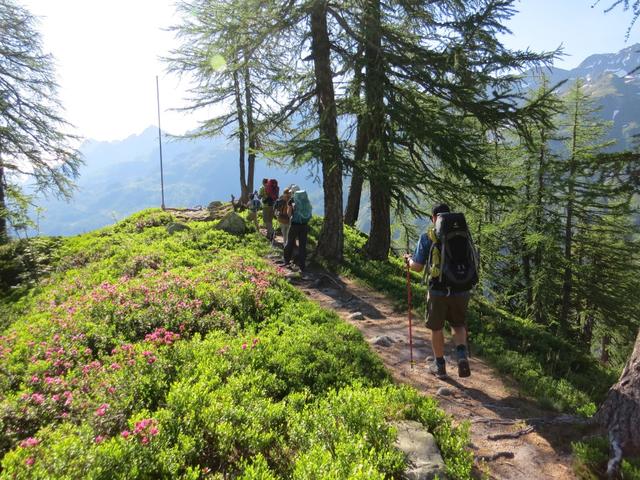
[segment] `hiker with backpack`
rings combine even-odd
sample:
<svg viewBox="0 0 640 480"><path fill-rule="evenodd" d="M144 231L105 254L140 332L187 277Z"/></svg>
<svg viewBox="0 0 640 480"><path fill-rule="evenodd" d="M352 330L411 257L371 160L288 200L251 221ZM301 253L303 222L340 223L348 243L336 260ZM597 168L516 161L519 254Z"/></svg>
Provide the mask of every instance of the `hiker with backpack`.
<svg viewBox="0 0 640 480"><path fill-rule="evenodd" d="M254 223L257 232L259 232L259 225L257 215L258 210L262 209L262 205L258 197L258 192L253 192L250 196L247 205L246 205L249 211L248 217L250 221Z"/></svg>
<svg viewBox="0 0 640 480"><path fill-rule="evenodd" d="M291 199L291 190L287 188L283 191L283 195L274 203L274 216L279 222L282 234L282 239L283 247L286 246L291 220L288 213L288 206Z"/></svg>
<svg viewBox="0 0 640 480"><path fill-rule="evenodd" d="M471 375L467 349L467 331L465 318L471 290L478 280L478 257L463 213L451 213L448 204L441 203L432 208L432 224L421 236L413 256L406 254L405 259L408 269L419 272L425 269L429 279L426 309L426 327L432 331L432 346L435 359L428 370L438 378L447 378L444 354L445 347L444 332L445 320L452 328L455 345L459 377L467 377Z"/></svg>
<svg viewBox="0 0 640 480"><path fill-rule="evenodd" d="M267 231L267 237L269 240L273 240L274 233L273 224L273 207L275 202L279 196L279 187L276 179L271 179L263 178L262 182L262 186L259 191L259 196L264 207L262 212L264 225Z"/></svg>
<svg viewBox="0 0 640 480"><path fill-rule="evenodd" d="M312 207L306 191L301 190L296 186L291 186L290 189L292 196L288 203L287 213L291 220L288 236L284 250L284 266L290 265L297 238L298 242L298 255L295 262L302 273L306 267L306 249L308 232L309 228L308 224L312 215Z"/></svg>

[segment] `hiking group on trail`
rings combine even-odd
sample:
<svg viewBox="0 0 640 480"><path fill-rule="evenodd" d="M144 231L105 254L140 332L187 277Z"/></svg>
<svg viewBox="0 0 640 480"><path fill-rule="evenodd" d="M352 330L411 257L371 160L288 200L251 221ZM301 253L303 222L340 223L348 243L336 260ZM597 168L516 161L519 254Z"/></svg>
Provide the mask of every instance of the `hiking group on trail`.
<svg viewBox="0 0 640 480"><path fill-rule="evenodd" d="M408 270L419 272L424 270L429 279L426 307L425 311L426 327L432 331L432 344L434 360L429 369L435 376L442 379L447 377L445 356L444 335L445 321L451 326L456 347L456 356L459 377L467 377L471 374L468 357L467 340L466 314L472 288L478 281L478 257L463 213L451 213L448 204L441 203L434 206L432 210L432 225L421 236L413 255L405 254L405 260Z"/></svg>
<svg viewBox="0 0 640 480"><path fill-rule="evenodd" d="M452 212L447 204L441 203L433 206L431 219L432 224L420 238L414 253L404 255L407 269L409 293L410 283L409 271L424 272L429 281L425 313L426 327L432 331L432 344L434 360L429 366L429 372L442 379L447 377L444 334L445 322L451 327L456 349L456 358L459 378L471 376L468 356L466 314L472 288L478 283L478 256L464 214ZM250 219L259 230L257 212L261 209L267 237L273 243L276 234L272 224L274 218L278 221L283 239L283 259L277 262L281 265L304 272L306 268L306 247L312 208L307 193L295 185L287 186L280 197L277 180L264 178L259 192L252 193L247 204ZM297 255L293 255L297 246Z"/></svg>
<svg viewBox="0 0 640 480"><path fill-rule="evenodd" d="M276 234L273 224L274 218L278 221L282 235L283 251L283 260L278 263L290 268L298 269L303 273L306 268L306 252L308 232L309 228L308 224L312 216L312 207L306 191L301 190L299 186L293 184L283 190L283 194L279 196L279 188L277 180L264 178L260 190L251 194L247 207L249 211L249 217L259 231L257 212L262 208L262 217L267 237L273 244ZM297 254L293 255L297 248Z"/></svg>

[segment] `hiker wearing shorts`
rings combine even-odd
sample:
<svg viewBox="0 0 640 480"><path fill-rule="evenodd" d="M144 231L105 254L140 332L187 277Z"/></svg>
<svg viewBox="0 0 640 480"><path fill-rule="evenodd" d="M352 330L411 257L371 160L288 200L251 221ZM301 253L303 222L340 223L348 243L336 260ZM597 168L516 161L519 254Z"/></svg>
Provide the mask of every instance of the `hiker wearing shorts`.
<svg viewBox="0 0 640 480"><path fill-rule="evenodd" d="M470 370L467 351L467 331L465 318L470 296L470 290L453 292L442 285L438 277L434 278L430 277L425 314L426 325L432 332L432 344L435 360L429 367L429 371L439 378L447 378L444 354L445 347L444 334L445 322L449 323L454 337L458 367L458 374L461 378L470 376ZM421 272L431 261L430 257L434 240L433 225L426 233L422 234L413 256L405 254L405 260L412 271ZM432 222L435 227L438 214L451 212L447 204L441 203L432 208Z"/></svg>

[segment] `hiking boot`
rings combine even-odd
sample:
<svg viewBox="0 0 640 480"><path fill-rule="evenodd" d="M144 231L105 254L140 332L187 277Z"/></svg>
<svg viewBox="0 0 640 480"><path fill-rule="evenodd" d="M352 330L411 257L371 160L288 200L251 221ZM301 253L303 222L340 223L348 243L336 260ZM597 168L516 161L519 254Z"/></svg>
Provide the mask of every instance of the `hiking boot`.
<svg viewBox="0 0 640 480"><path fill-rule="evenodd" d="M471 374L468 358L462 358L458 360L458 376L462 378L467 377L469 377Z"/></svg>
<svg viewBox="0 0 640 480"><path fill-rule="evenodd" d="M446 371L446 363L439 364L434 360L429 366L429 372L434 375L438 378L440 379L444 379L448 377Z"/></svg>

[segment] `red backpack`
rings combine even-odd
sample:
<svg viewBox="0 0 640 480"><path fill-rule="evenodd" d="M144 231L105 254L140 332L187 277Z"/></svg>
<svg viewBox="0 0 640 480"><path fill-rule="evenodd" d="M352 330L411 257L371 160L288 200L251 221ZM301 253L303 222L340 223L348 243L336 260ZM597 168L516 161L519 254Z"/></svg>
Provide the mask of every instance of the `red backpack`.
<svg viewBox="0 0 640 480"><path fill-rule="evenodd" d="M265 189L266 196L270 199L274 201L276 201L279 197L279 188L278 183L276 179L270 179L267 183Z"/></svg>

